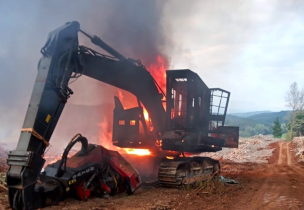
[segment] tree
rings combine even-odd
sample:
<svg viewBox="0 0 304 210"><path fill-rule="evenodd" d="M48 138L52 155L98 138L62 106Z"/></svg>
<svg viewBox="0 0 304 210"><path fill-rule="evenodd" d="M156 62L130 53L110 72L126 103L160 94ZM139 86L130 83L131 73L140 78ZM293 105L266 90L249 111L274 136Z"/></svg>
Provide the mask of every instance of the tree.
<svg viewBox="0 0 304 210"><path fill-rule="evenodd" d="M270 127L268 127L263 124L256 124L254 128L255 135L260 135L258 134L266 135L271 134L271 130Z"/></svg>
<svg viewBox="0 0 304 210"><path fill-rule="evenodd" d="M304 90L300 91L298 89L297 83L295 82L290 85L290 89L286 94L285 99L287 104L285 105L288 107L292 109L289 119L291 138L292 140L294 127L296 116L298 111L302 111L304 107Z"/></svg>
<svg viewBox="0 0 304 210"><path fill-rule="evenodd" d="M298 136L302 136L304 133L304 111L301 111L297 112L294 122L294 131Z"/></svg>
<svg viewBox="0 0 304 210"><path fill-rule="evenodd" d="M282 128L279 120L278 117L277 117L274 122L274 125L272 126L273 134L274 138L281 138L282 134Z"/></svg>
<svg viewBox="0 0 304 210"><path fill-rule="evenodd" d="M242 130L240 126L240 136L245 137L249 137L261 134L264 135L272 134L271 133L271 129L269 125L269 127L264 125L265 124L257 124L255 125L245 125L243 129Z"/></svg>

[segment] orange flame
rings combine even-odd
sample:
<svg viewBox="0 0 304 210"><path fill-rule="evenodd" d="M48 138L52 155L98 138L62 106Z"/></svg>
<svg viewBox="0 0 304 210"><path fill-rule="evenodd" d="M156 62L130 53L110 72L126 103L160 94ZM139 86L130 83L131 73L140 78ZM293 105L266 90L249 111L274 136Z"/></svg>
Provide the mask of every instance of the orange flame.
<svg viewBox="0 0 304 210"><path fill-rule="evenodd" d="M174 159L174 157L172 156L166 156L167 159Z"/></svg>
<svg viewBox="0 0 304 210"><path fill-rule="evenodd" d="M121 152L125 151L128 154L138 155L140 156L147 155L151 155L150 149L144 149L124 148L120 148L113 146L111 141L112 139L111 123L110 123L109 119L104 119L99 125L101 129L99 136L99 141L105 148L113 150L118 150ZM168 60L160 55L158 55L154 60L153 64L148 65L147 69L151 74L162 90L166 95L166 69L168 65ZM117 89L117 94L125 109L131 108L138 105L138 102L136 97L130 93L121 89ZM150 117L148 112L142 104L144 118L147 122L151 132L153 129L153 125L151 124ZM165 109L165 104L163 104Z"/></svg>
<svg viewBox="0 0 304 210"><path fill-rule="evenodd" d="M146 109L144 108L143 107L143 112L145 120L148 121L149 121L149 115Z"/></svg>
<svg viewBox="0 0 304 210"><path fill-rule="evenodd" d="M117 147L112 144L112 136L111 125L105 118L99 125L101 129L100 128L99 135L99 144L107 149L116 151L122 149L118 147Z"/></svg>
<svg viewBox="0 0 304 210"><path fill-rule="evenodd" d="M165 60L162 56L158 55L156 59L157 62L154 63L149 65L147 68L164 93L165 95L166 93L166 69L168 65L168 61ZM165 109L165 106L164 107Z"/></svg>
<svg viewBox="0 0 304 210"><path fill-rule="evenodd" d="M151 155L151 151L150 153L149 149L140 149L128 148L124 148L124 150L125 150L127 154L131 154L140 156Z"/></svg>

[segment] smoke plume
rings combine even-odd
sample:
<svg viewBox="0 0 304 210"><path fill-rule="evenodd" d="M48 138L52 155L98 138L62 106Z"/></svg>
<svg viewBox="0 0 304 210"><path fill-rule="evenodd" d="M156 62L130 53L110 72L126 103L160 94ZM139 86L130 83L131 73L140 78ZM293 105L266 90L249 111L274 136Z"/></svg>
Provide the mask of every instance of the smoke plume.
<svg viewBox="0 0 304 210"><path fill-rule="evenodd" d="M78 20L82 27L91 33L101 37L104 41L127 57L135 59L140 59L147 68L154 66L151 70L151 74L157 74L159 59L163 62L162 66L168 65L168 56L164 53L164 49L170 46L170 40L165 36L170 29L162 24L163 10L167 1L113 0L87 2L79 1L68 2L56 1L37 1L31 4L23 2L16 3L10 2L0 5L1 19L0 23L2 28L6 28L1 37L0 64L2 68L0 80L1 85L0 96L1 100L0 109L1 113L0 130L1 142L16 144L18 139L36 75L38 62L41 56L40 49L44 44L49 32L69 21ZM119 94L117 89L84 76L70 86L75 93L69 100L53 136L51 144L57 139L61 139L56 146L64 146L63 140L71 136L84 126L78 119L100 117L101 121L106 118L101 114L89 115L84 111L73 112L68 110L74 110L73 105L95 105L108 104L107 107L113 107L113 96ZM80 35L80 44L93 48L101 52L103 51L97 48L84 37ZM135 100L132 95L122 91L125 102L128 98ZM99 131L93 132L91 128L89 133L95 133L91 136L99 135ZM68 129L72 121L74 129ZM106 113L112 113L112 109L107 109ZM58 129L65 132L59 133Z"/></svg>
<svg viewBox="0 0 304 210"><path fill-rule="evenodd" d="M162 25L163 10L165 6L165 1L143 1L137 0L127 1L115 0L107 3L107 12L100 15L100 19L105 23L98 27L100 21L87 23L91 26L93 24L96 29L96 33L100 35L104 40L112 45L116 49L120 51L127 56L136 59L140 59L146 66L157 63L157 57L159 56L163 57L168 62L168 57L163 53L163 49L170 44L166 36L167 28ZM97 5L93 7L92 14L98 14L99 7Z"/></svg>

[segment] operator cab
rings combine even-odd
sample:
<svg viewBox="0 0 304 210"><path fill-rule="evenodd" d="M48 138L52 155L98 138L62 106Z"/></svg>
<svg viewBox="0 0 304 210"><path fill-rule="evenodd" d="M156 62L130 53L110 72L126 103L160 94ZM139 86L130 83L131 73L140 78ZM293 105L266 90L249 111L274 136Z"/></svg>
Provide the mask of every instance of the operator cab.
<svg viewBox="0 0 304 210"><path fill-rule="evenodd" d="M167 95L166 100L166 128L164 133L159 138L154 135L143 115L143 108L140 106L129 109L124 108L118 97L115 97L115 105L113 123L113 132L112 141L115 146L135 148L150 148L158 138L162 140L161 146L163 150L197 152L221 151L222 147L238 148L238 127L224 126L225 120L230 94L229 92L218 88L209 88L196 73L188 69L180 70L166 70L167 79L166 84Z"/></svg>
<svg viewBox="0 0 304 210"><path fill-rule="evenodd" d="M229 92L219 88L208 88L207 86L196 73L188 69L184 69L180 70L167 70L167 79L166 83L167 87L166 118L166 131L162 137L162 150L172 150L184 152L212 152L220 150L224 147L237 148L238 146L238 127L228 126L224 126L225 120L230 94Z"/></svg>
<svg viewBox="0 0 304 210"><path fill-rule="evenodd" d="M194 131L201 130L208 131L208 121L207 123L209 108L210 94L210 90L197 74L189 70L167 70L167 97L166 110L168 110L166 114L166 124L167 130L179 130Z"/></svg>

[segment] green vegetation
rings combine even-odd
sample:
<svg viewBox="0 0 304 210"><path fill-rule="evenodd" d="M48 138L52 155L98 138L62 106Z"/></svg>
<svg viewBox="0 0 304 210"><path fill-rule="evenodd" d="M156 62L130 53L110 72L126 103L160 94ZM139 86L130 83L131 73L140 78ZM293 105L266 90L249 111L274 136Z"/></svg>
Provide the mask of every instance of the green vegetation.
<svg viewBox="0 0 304 210"><path fill-rule="evenodd" d="M291 141L292 137L291 139L291 134L290 130L288 130L285 136L285 138L287 141Z"/></svg>
<svg viewBox="0 0 304 210"><path fill-rule="evenodd" d="M278 118L278 116L274 122L274 125L272 127L272 131L273 129L272 133L275 138L281 138L282 134L282 129L281 124Z"/></svg>
<svg viewBox="0 0 304 210"><path fill-rule="evenodd" d="M297 136L303 136L304 134L304 111L301 111L297 112L295 119L294 126L294 132L295 132Z"/></svg>
<svg viewBox="0 0 304 210"><path fill-rule="evenodd" d="M288 115L288 111L282 111L280 112L270 112L260 113L255 115L251 115L248 117L240 117L229 114L227 115L225 125L230 126L239 126L239 132L241 137L250 137L252 136L261 134L266 135L271 135L272 133L272 129L273 123L277 117L282 123L282 132L285 133L287 132L284 125L285 125L286 121L286 116ZM245 112L243 116L248 116Z"/></svg>
<svg viewBox="0 0 304 210"><path fill-rule="evenodd" d="M304 132L304 89L301 91L299 90L296 82L295 82L290 85L290 90L286 93L285 100L287 104L286 106L292 109L289 115L288 120L287 126L288 130L286 137L287 140L291 140L296 136L302 136Z"/></svg>
<svg viewBox="0 0 304 210"><path fill-rule="evenodd" d="M304 134L304 111L296 111L298 112L294 113L293 126L293 137L299 136L303 136ZM292 116L290 116L287 124L287 128L289 132L287 134L286 140L291 140L291 120Z"/></svg>

